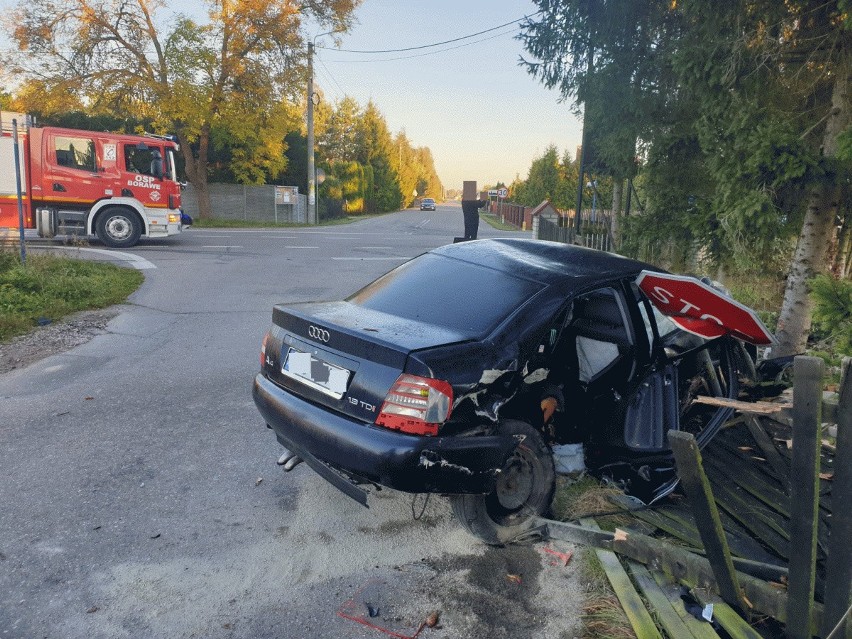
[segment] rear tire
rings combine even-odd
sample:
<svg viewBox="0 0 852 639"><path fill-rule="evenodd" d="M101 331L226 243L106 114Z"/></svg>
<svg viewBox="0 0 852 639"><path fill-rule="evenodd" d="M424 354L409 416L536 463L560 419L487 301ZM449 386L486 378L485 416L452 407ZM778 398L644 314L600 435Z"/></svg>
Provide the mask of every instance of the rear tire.
<svg viewBox="0 0 852 639"><path fill-rule="evenodd" d="M112 206L103 210L98 216L96 223L96 233L99 239L107 246L114 248L126 248L136 245L142 233L141 221L135 212L123 207Z"/></svg>
<svg viewBox="0 0 852 639"><path fill-rule="evenodd" d="M487 495L451 495L450 500L454 515L470 533L491 545L502 545L514 540L533 527L535 518L545 514L549 509L555 488L555 473L552 452L537 430L527 423L514 420L505 420L498 425L497 434L515 436L522 440L507 460L497 478L495 490Z"/></svg>

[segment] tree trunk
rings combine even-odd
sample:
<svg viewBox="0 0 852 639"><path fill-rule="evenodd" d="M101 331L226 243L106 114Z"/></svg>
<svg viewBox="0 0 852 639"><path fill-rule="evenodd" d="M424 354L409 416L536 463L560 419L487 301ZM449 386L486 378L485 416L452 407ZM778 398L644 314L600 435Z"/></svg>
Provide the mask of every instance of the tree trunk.
<svg viewBox="0 0 852 639"><path fill-rule="evenodd" d="M611 225L611 230L614 246L614 250L618 250L621 244L621 216L622 198L624 186L624 180L616 177L613 182L612 218Z"/></svg>
<svg viewBox="0 0 852 639"><path fill-rule="evenodd" d="M809 193L808 206L789 273L776 333L778 344L773 351L773 356L783 356L804 352L811 327L812 304L809 295L809 279L830 269L828 255L835 228L835 219L839 208L841 191L836 173L831 170L820 183L813 185ZM849 83L850 67L847 59L843 59L838 66L833 88L831 109L823 136L822 152L824 157L830 160L836 156L838 135L844 130L850 121L849 104Z"/></svg>
<svg viewBox="0 0 852 639"><path fill-rule="evenodd" d="M210 128L209 124L205 124L202 128L199 137L199 143L198 158L194 156L190 143L181 134L180 138L181 148L185 161L185 168L188 179L195 189L199 208L199 218L207 219L212 217L212 207L207 179L207 174Z"/></svg>
<svg viewBox="0 0 852 639"><path fill-rule="evenodd" d="M835 276L840 279L849 278L852 273L852 234L850 227L852 224L852 218L848 201L844 202L846 213L843 217L843 222L838 232L837 247L837 254L833 266L832 271Z"/></svg>

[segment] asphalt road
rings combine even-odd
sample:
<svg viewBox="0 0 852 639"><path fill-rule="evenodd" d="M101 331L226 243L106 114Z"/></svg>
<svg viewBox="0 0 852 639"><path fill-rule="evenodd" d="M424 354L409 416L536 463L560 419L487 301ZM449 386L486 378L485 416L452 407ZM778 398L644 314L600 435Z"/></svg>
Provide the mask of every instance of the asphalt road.
<svg viewBox="0 0 852 639"><path fill-rule="evenodd" d="M574 567L552 566L539 546L487 549L454 523L445 500L384 491L374 494L368 510L334 490L304 465L286 475L274 464L281 450L254 407L249 387L259 364L259 343L270 322L272 303L342 298L405 260L462 234L461 208L441 206L436 212L405 211L344 226L290 229L191 229L176 238L141 243L127 252L81 250L83 258L118 261L143 270L147 278L103 334L85 344L0 377L0 638L184 638L345 638L389 636L371 625L411 637L431 610L441 610L441 628L427 628L418 636L439 638L574 637L577 610ZM479 237L529 235L501 232L482 223ZM367 603L380 612L375 618L367 615Z"/></svg>

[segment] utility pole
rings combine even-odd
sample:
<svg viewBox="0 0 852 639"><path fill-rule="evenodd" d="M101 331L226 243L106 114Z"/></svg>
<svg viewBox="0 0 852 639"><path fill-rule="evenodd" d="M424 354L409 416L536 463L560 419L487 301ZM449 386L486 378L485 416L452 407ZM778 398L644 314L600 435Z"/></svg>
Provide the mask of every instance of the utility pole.
<svg viewBox="0 0 852 639"><path fill-rule="evenodd" d="M318 217L316 207L316 186L315 169L314 146L314 102L313 69L314 41L308 42L308 72L307 95L307 150L308 154L307 161L308 201L307 214L307 223L318 223Z"/></svg>
<svg viewBox="0 0 852 639"><path fill-rule="evenodd" d="M307 95L307 152L308 212L307 210L308 223L319 224L319 215L317 207L317 179L314 152L314 107L318 98L314 91L314 83L313 60L316 40L320 37L338 32L336 29L313 36L312 40L308 42L308 72Z"/></svg>

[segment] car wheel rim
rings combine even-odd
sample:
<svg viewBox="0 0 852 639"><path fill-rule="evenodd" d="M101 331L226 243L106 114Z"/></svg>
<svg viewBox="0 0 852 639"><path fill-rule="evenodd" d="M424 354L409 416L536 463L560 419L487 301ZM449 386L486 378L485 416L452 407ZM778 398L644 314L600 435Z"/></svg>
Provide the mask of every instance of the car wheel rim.
<svg viewBox="0 0 852 639"><path fill-rule="evenodd" d="M123 240L130 236L132 228L130 221L126 218L121 216L116 216L107 220L105 227L106 233L114 240Z"/></svg>
<svg viewBox="0 0 852 639"><path fill-rule="evenodd" d="M498 477L496 482L495 491L499 504L504 508L511 511L518 510L526 504L533 492L535 471L533 461L530 457L531 453L524 448L519 448L511 458L510 458Z"/></svg>

